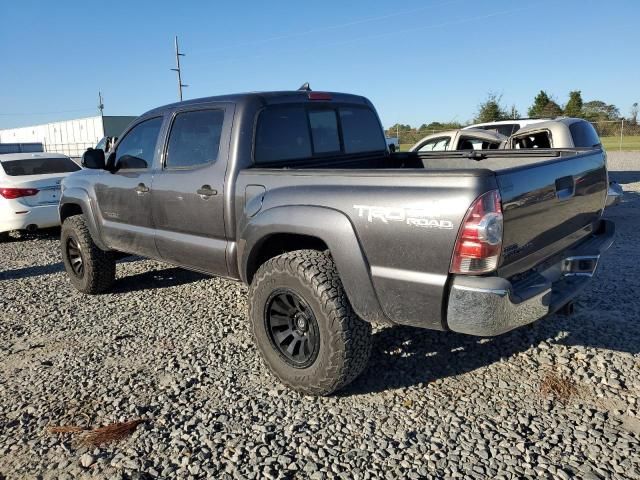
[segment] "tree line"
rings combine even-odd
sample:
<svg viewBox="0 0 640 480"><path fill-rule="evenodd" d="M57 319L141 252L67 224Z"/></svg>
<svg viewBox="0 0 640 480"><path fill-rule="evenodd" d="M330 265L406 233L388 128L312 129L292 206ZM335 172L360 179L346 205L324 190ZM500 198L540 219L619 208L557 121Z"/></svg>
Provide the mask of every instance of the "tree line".
<svg viewBox="0 0 640 480"><path fill-rule="evenodd" d="M592 100L585 102L582 97L581 91L577 90L571 91L567 103L562 106L550 95L546 91L542 90L534 97L533 102L527 111L529 118L551 118L561 116L583 118L592 122L619 121L623 119L617 106L599 100ZM502 95L489 92L487 98L478 107L473 123L480 123L522 118L515 105L508 107L502 103ZM461 128L462 124L458 122L432 122L428 124L423 124L416 128L406 124L396 124L385 130L388 137L400 136L401 143L414 143L426 136L439 131ZM629 116L624 120L631 126L638 126L639 105L636 101L631 107Z"/></svg>

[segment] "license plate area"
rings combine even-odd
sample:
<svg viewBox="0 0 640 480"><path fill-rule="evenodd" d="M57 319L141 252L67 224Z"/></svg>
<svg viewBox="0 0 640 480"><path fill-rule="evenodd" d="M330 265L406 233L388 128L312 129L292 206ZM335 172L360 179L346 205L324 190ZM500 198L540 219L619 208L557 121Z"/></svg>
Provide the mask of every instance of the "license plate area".
<svg viewBox="0 0 640 480"><path fill-rule="evenodd" d="M562 274L565 276L593 276L597 267L598 262L600 255L585 255L583 256L574 256L563 259L562 264Z"/></svg>

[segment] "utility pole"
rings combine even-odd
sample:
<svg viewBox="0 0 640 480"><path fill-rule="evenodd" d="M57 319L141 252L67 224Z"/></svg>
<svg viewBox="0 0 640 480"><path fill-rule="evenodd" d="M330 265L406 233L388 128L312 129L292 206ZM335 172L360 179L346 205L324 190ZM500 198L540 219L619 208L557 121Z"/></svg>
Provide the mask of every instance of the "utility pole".
<svg viewBox="0 0 640 480"><path fill-rule="evenodd" d="M178 43L178 38L179 37L175 36L175 48L176 64L176 68L170 69L177 72L178 87L179 99L181 101L183 100L182 89L184 87L188 87L188 85L182 83L181 76L180 57L185 55L184 53L180 53Z"/></svg>
<svg viewBox="0 0 640 480"><path fill-rule="evenodd" d="M99 99L98 108L100 112L100 116L102 117L103 115L104 105L102 95L100 91L99 92Z"/></svg>

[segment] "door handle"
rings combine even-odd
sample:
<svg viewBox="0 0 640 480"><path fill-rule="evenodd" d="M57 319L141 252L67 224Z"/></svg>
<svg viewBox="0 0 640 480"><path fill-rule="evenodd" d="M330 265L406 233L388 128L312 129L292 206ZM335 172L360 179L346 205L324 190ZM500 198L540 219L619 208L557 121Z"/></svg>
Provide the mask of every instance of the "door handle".
<svg viewBox="0 0 640 480"><path fill-rule="evenodd" d="M135 190L138 195L142 195L147 193L151 190L143 183L139 183Z"/></svg>
<svg viewBox="0 0 640 480"><path fill-rule="evenodd" d="M204 185L199 189L198 189L196 193L202 198L207 198L212 196L217 195L217 191L213 189L212 189L210 185Z"/></svg>

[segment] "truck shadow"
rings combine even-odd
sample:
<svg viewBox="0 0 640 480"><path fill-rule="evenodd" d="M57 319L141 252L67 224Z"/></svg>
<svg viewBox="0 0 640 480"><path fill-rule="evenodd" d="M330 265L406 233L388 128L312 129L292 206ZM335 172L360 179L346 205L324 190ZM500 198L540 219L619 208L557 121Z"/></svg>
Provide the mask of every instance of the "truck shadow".
<svg viewBox="0 0 640 480"><path fill-rule="evenodd" d="M458 376L513 356L545 341L552 344L577 345L628 352L634 354L640 353L640 335L629 336L629 326L627 322L612 324L602 320L601 326L596 319L588 318L588 326L578 314L572 317L553 315L530 326L524 327L497 337L483 338L448 332L431 331L412 327L395 327L385 328L374 335L373 349L368 367L358 379L337 394L345 396L394 390L421 384L425 385L439 379Z"/></svg>
<svg viewBox="0 0 640 480"><path fill-rule="evenodd" d="M112 289L108 293L116 294L172 287L183 285L191 283L208 278L208 276L203 274L175 267L156 270L151 270L117 279Z"/></svg>

